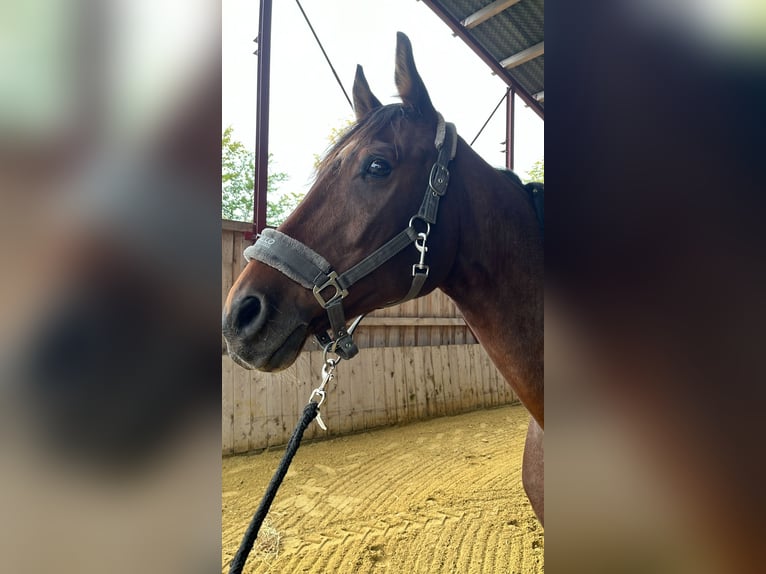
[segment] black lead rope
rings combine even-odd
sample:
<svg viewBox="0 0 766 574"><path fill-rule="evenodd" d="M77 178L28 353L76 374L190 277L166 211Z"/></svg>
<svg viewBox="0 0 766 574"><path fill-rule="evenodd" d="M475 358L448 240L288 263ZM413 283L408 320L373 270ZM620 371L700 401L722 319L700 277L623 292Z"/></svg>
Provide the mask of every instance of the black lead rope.
<svg viewBox="0 0 766 574"><path fill-rule="evenodd" d="M304 409L303 414L289 441L282 459L268 486L263 498L251 521L230 567L229 574L241 574L247 559L253 547L259 531L280 486L296 453L306 429L318 414L319 403L310 400Z"/></svg>

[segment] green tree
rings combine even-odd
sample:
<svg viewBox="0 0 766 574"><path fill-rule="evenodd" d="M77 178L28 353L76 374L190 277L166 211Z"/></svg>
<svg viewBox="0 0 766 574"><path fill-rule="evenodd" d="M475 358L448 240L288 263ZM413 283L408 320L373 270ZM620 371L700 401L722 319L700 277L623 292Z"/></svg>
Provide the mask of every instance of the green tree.
<svg viewBox="0 0 766 574"><path fill-rule="evenodd" d="M249 150L240 142L232 138L233 128L229 125L222 133L222 218L250 222L253 218L255 163L255 154ZM295 193L286 193L273 200L267 198L267 224L277 226L285 219L302 197ZM267 191L269 196L274 197L278 189L278 185L289 178L285 172L270 173L267 179ZM272 159L271 153L269 157L269 165Z"/></svg>
<svg viewBox="0 0 766 574"><path fill-rule="evenodd" d="M343 136L349 129L355 125L355 120L348 118L343 120L343 124L339 127L333 127L327 138L329 144L328 150L332 148ZM314 154L314 166L317 170L325 154Z"/></svg>
<svg viewBox="0 0 766 574"><path fill-rule="evenodd" d="M535 162L532 167L527 173L527 178L525 179L525 183L532 182L544 182L544 158Z"/></svg>
<svg viewBox="0 0 766 574"><path fill-rule="evenodd" d="M297 206L305 196L305 193L293 192L285 192L279 195L274 201L267 199L267 225L276 227L282 223L287 217Z"/></svg>

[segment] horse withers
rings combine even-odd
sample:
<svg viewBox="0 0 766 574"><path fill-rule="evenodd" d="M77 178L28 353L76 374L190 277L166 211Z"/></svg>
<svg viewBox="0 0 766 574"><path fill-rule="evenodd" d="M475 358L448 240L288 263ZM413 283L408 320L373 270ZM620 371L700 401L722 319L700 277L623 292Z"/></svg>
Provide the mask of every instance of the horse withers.
<svg viewBox="0 0 766 574"><path fill-rule="evenodd" d="M532 196L521 182L491 167L462 140L436 110L416 69L409 39L401 32L397 36L395 81L402 103L383 105L371 92L361 67L357 67L353 93L356 122L333 146L318 167L316 179L305 199L277 230L266 230L246 252L249 262L232 287L224 304L223 331L231 358L246 368L275 372L292 365L308 337L315 334L341 356L350 357L357 352L344 320L440 288L454 301L482 346L531 414L522 471L525 490L539 519L543 522L543 440L544 432L543 369L543 239Z"/></svg>

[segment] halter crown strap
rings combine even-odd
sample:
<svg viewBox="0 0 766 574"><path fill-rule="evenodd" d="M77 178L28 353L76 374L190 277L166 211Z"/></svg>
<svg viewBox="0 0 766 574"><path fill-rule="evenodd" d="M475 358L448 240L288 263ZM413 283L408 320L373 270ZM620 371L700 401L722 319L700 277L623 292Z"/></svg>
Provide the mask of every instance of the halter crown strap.
<svg viewBox="0 0 766 574"><path fill-rule="evenodd" d="M456 127L451 123L445 123L445 136L439 149L437 161L433 166L429 178L429 183L417 216L424 221L430 224L435 224L439 205L439 200L446 192L449 181L449 174L448 165L455 156L457 144ZM439 139L437 134L437 143Z"/></svg>

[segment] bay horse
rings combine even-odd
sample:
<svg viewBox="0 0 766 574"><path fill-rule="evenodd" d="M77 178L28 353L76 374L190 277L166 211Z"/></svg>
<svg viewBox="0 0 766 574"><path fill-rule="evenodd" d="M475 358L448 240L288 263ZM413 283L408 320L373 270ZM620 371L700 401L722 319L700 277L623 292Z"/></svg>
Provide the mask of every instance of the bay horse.
<svg viewBox="0 0 766 574"><path fill-rule="evenodd" d="M345 319L441 289L455 302L469 327L531 415L523 459L522 482L538 519L543 522L544 351L543 290L543 234L529 187L486 163L436 111L415 65L411 43L405 34L397 33L395 81L402 104L383 105L371 91L361 66L357 66L353 94L356 123L338 140L318 166L316 180L303 201L277 230L267 229L244 253L249 262L230 290L224 305L223 331L231 358L245 368L274 372L292 365L310 334L345 359L357 353Z"/></svg>

